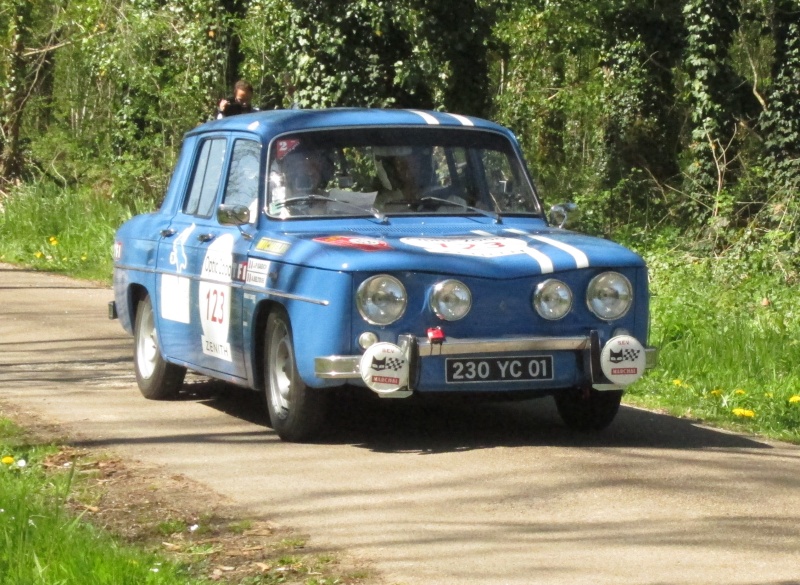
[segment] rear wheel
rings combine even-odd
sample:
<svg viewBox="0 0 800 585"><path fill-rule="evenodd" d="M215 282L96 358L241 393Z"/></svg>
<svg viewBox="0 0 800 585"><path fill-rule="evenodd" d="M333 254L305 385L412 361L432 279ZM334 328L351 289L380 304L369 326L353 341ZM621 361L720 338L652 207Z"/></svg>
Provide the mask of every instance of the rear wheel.
<svg viewBox="0 0 800 585"><path fill-rule="evenodd" d="M134 357L135 371L138 385L141 392L146 398L156 400L164 400L176 397L184 379L186 369L166 361L161 354L158 342L158 337L152 305L149 297L145 297L138 304L134 332Z"/></svg>
<svg viewBox="0 0 800 585"><path fill-rule="evenodd" d="M623 391L619 390L605 391L590 390L586 393L578 388L554 395L556 405L560 415L567 427L581 431L596 431L606 428L614 420L619 408Z"/></svg>
<svg viewBox="0 0 800 585"><path fill-rule="evenodd" d="M323 423L327 408L328 396L318 391L308 388L302 380L297 370L291 329L288 317L283 311L277 310L269 315L266 328L265 359L265 392L268 412L272 427L283 441L303 442L312 438L320 429Z"/></svg>

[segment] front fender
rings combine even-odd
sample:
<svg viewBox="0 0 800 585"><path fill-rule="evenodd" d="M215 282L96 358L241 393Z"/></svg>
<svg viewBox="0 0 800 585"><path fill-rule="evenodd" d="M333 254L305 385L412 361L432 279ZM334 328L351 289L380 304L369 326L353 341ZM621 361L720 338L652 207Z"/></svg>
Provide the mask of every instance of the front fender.
<svg viewBox="0 0 800 585"><path fill-rule="evenodd" d="M265 301L283 306L287 313L291 324L298 372L305 383L311 387L329 387L341 385L340 381L318 378L315 374L315 358L319 356L352 352L354 345L351 320L352 308L352 276L348 273L273 262L270 271L273 280L265 284L265 289L255 294L252 285L245 288L256 303ZM262 330L255 335L264 335Z"/></svg>

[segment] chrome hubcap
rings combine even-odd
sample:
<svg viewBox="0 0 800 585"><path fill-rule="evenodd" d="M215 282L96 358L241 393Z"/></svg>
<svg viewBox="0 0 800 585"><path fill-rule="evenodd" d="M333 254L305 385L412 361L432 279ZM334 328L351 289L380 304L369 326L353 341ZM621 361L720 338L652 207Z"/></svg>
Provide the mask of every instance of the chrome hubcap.
<svg viewBox="0 0 800 585"><path fill-rule="evenodd" d="M158 349L157 336L151 307L148 304L142 317L141 326L137 343L137 363L139 371L142 377L146 379L151 377L155 369L156 363L158 356Z"/></svg>
<svg viewBox="0 0 800 585"><path fill-rule="evenodd" d="M275 411L284 417L288 415L291 406L290 397L293 384L293 355L291 345L288 338L288 331L283 327L273 335L270 351L270 397Z"/></svg>

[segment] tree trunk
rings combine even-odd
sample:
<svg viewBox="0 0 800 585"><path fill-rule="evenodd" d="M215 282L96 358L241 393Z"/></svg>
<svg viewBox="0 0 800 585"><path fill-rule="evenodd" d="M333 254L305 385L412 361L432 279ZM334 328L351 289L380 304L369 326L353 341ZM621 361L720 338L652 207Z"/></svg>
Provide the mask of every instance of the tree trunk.
<svg viewBox="0 0 800 585"><path fill-rule="evenodd" d="M30 10L30 6L27 0L14 0L9 7L11 12L7 34L9 55L5 65L5 82L3 101L3 110L0 114L2 122L2 152L0 152L0 181L10 182L19 178L22 172L22 161L20 145L20 131L26 97L25 70L26 64L24 56L26 32Z"/></svg>

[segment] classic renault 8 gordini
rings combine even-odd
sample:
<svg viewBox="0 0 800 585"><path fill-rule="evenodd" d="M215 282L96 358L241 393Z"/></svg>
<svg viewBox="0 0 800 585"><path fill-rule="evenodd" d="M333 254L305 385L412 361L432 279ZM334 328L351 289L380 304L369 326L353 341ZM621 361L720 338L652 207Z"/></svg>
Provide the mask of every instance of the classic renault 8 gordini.
<svg viewBox="0 0 800 585"><path fill-rule="evenodd" d="M109 311L134 338L134 366L141 393L149 399L169 399L179 393L187 369L264 393L271 426L283 441L307 441L323 427L334 388L367 388L383 398L453 397L473 394L501 399L553 396L565 425L582 430L600 429L612 423L624 389L656 362L656 349L648 346L648 273L642 257L612 242L568 231L548 221L512 132L483 119L431 111L352 109L272 111L236 116L204 124L187 133L163 204L158 211L132 218L118 229L114 249L114 298Z"/></svg>

